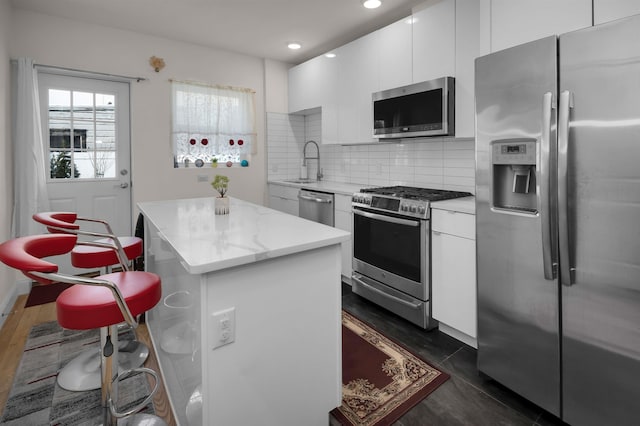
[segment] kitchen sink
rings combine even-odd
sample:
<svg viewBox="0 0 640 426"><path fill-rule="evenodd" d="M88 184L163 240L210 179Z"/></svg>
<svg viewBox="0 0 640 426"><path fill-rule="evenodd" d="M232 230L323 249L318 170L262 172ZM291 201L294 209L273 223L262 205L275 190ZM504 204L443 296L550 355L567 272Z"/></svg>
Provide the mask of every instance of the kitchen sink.
<svg viewBox="0 0 640 426"><path fill-rule="evenodd" d="M316 180L307 178L296 178L298 179L294 179L284 180L284 182L293 183L301 183L299 184L307 183L311 183L316 182Z"/></svg>

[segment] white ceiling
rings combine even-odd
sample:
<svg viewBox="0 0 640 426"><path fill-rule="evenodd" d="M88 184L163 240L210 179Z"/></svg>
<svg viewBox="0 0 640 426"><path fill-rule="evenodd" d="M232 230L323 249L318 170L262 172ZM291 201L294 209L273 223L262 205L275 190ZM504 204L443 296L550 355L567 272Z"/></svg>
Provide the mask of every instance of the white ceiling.
<svg viewBox="0 0 640 426"><path fill-rule="evenodd" d="M359 0L11 0L14 7L58 16L216 48L221 48L246 54L296 64L319 55L411 14L411 8L426 0L383 0L383 6L374 10L365 9ZM299 51L292 51L286 47L287 41L298 41L304 46Z"/></svg>

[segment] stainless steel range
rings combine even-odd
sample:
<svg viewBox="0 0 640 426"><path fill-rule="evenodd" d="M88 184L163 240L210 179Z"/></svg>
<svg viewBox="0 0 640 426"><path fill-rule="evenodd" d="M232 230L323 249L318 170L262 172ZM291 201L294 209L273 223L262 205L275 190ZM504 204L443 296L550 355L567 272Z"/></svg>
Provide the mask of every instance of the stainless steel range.
<svg viewBox="0 0 640 426"><path fill-rule="evenodd" d="M353 224L353 263L352 288L353 292L389 310L423 328L428 329L435 327L437 323L431 317L430 299L431 295L430 276L430 202L470 196L469 192L463 192L400 186L385 187L364 189L352 196Z"/></svg>

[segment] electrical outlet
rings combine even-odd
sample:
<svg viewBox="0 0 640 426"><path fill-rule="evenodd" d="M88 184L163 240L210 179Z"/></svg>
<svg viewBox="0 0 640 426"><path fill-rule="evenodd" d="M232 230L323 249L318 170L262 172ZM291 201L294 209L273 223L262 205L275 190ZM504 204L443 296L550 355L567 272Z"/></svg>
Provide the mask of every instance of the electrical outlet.
<svg viewBox="0 0 640 426"><path fill-rule="evenodd" d="M208 175L197 175L197 182L207 182L209 179Z"/></svg>
<svg viewBox="0 0 640 426"><path fill-rule="evenodd" d="M232 343L235 339L235 307L230 308L212 313L211 327L213 339L213 349Z"/></svg>

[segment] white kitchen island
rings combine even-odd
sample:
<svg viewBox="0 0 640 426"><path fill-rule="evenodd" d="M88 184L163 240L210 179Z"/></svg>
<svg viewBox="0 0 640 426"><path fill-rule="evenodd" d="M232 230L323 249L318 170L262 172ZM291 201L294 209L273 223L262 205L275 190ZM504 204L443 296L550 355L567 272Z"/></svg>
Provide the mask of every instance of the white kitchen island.
<svg viewBox="0 0 640 426"><path fill-rule="evenodd" d="M138 203L145 218L145 265L147 270L158 273L162 278L163 300L147 315L147 322L174 413L180 425L327 425L329 411L341 404L341 243L349 238L350 233L236 199L231 199L230 215L214 215L214 197Z"/></svg>

